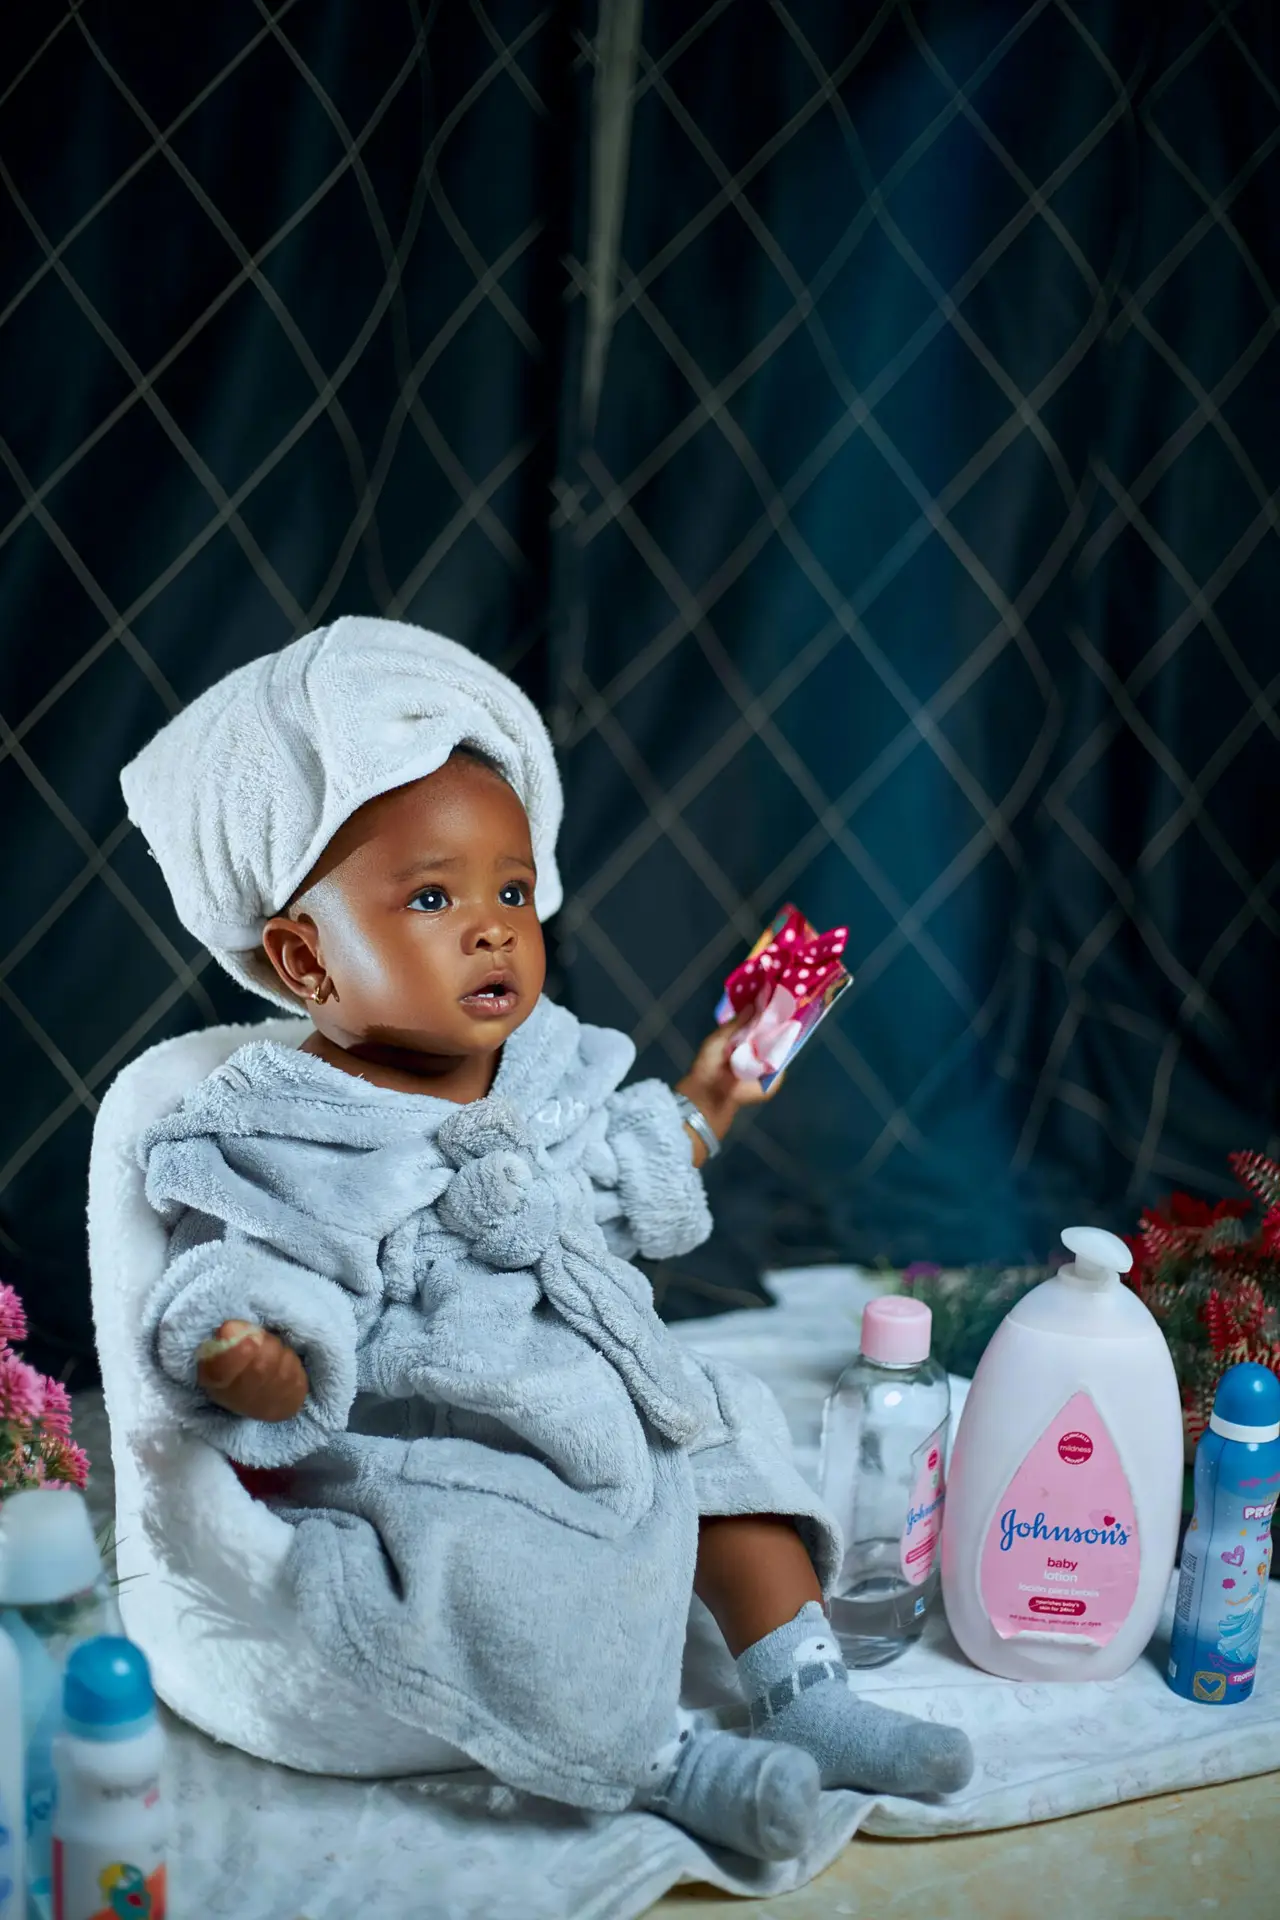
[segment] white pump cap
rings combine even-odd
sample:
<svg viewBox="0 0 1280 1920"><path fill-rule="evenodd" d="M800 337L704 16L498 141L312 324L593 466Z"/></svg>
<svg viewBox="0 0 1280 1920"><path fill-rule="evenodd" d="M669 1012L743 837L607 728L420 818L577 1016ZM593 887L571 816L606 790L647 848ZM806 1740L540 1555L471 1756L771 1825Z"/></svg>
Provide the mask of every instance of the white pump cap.
<svg viewBox="0 0 1280 1920"><path fill-rule="evenodd" d="M1105 1230L1086 1226L1067 1228L1061 1235L1062 1242L1075 1257L1072 1264L1060 1270L1058 1278L1101 1288L1111 1285L1132 1268L1133 1254L1124 1241Z"/></svg>
<svg viewBox="0 0 1280 1920"><path fill-rule="evenodd" d="M1062 1233L1062 1240L1075 1258L1016 1303L1007 1317L1012 1324L1035 1331L1066 1335L1072 1338L1097 1338L1145 1341L1163 1357L1151 1363L1167 1371L1167 1383L1172 1390L1173 1378L1165 1339L1150 1311L1134 1290L1120 1284L1120 1276L1133 1266L1132 1254L1124 1242L1103 1229L1073 1226Z"/></svg>
<svg viewBox="0 0 1280 1920"><path fill-rule="evenodd" d="M36 1488L11 1494L0 1505L0 1606L44 1605L62 1601L92 1589L104 1570L84 1497L74 1489Z"/></svg>

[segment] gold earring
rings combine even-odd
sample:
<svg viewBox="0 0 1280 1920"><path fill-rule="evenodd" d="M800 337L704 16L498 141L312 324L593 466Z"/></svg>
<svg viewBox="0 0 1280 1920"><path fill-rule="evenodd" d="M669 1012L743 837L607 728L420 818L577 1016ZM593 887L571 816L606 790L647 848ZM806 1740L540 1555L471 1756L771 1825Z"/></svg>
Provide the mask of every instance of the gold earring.
<svg viewBox="0 0 1280 1920"><path fill-rule="evenodd" d="M327 982L324 978L312 992L309 997L313 1003L322 1004L327 996Z"/></svg>

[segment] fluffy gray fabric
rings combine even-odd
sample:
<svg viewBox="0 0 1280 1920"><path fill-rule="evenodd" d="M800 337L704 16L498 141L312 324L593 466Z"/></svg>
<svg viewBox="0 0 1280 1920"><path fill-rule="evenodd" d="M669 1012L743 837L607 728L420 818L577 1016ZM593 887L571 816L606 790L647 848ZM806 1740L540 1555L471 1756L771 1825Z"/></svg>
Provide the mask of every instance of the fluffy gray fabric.
<svg viewBox="0 0 1280 1920"><path fill-rule="evenodd" d="M508 1784L601 1811L625 1808L674 1721L700 1514L771 1512L795 1516L825 1588L840 1562L838 1533L792 1464L784 1419L768 1391L746 1373L694 1359L668 1336L628 1255L684 1252L705 1238L711 1220L671 1090L655 1081L617 1090L635 1055L624 1035L588 1027L545 999L507 1044L490 1096L469 1106L376 1088L291 1048L261 1041L242 1048L141 1141L148 1197L171 1228L171 1260L146 1315L174 1415L241 1464L291 1469L282 1512L296 1527L288 1571L303 1630L394 1713L463 1749ZM196 1349L228 1317L274 1327L305 1359L312 1390L295 1419L270 1425L217 1410L196 1387Z"/></svg>

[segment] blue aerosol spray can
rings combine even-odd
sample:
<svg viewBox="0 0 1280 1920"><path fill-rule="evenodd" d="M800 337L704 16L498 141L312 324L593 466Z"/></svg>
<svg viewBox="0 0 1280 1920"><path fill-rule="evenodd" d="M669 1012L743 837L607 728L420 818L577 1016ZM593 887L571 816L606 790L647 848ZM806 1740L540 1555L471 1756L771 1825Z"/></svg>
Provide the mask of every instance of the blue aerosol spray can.
<svg viewBox="0 0 1280 1920"><path fill-rule="evenodd" d="M1247 1363L1229 1368L1219 1384L1210 1421L1197 1450L1194 1472L1194 1510L1184 1544L1168 1670L1170 1688L1190 1700L1215 1705L1236 1704L1253 1691L1271 1561L1271 1520L1280 1496L1280 1380L1263 1366Z"/></svg>

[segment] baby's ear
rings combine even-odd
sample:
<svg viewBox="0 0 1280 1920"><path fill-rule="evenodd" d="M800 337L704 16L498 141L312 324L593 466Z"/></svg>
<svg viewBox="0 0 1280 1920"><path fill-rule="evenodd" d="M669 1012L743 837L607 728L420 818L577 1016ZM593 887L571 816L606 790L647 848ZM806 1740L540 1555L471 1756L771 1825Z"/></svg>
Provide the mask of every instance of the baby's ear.
<svg viewBox="0 0 1280 1920"><path fill-rule="evenodd" d="M273 968L286 988L303 1000L309 999L322 989L325 979L325 971L319 956L318 929L308 915L301 915L296 919L278 915L269 921L263 931L262 946Z"/></svg>

